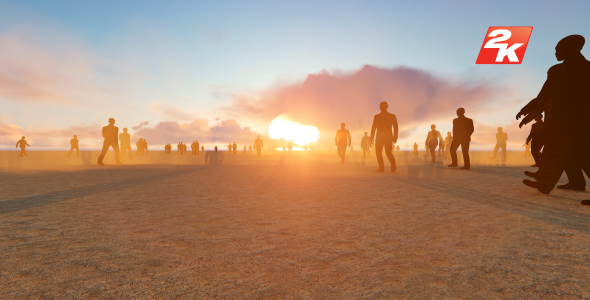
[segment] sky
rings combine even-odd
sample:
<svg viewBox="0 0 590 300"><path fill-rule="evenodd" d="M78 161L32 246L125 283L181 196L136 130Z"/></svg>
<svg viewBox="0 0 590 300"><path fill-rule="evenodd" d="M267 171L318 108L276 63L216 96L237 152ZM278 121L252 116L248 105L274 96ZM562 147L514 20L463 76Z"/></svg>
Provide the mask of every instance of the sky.
<svg viewBox="0 0 590 300"><path fill-rule="evenodd" d="M509 148L520 149L531 127L519 129L514 118L519 109L537 94L545 79L547 69L555 64L554 47L561 38L575 33L590 37L589 1L155 1L0 1L0 149L11 149L23 134L33 149L69 149L69 139L77 133L82 149L98 149L101 143L100 129L112 116L120 128L128 127L134 141L143 136L156 149L162 145L198 140L208 148L233 142L251 144L257 134L267 136L269 123L278 115L287 115L294 121L320 129L319 148L330 145L341 122L345 122L353 135L353 144L359 144L363 131L369 131L373 115L378 113L378 103L387 100L400 122L400 146L409 150L413 142L423 142L432 123L444 134L451 129L456 108L463 106L476 125L472 149L484 150L494 146L496 127L502 126L509 135ZM522 65L476 65L475 61L489 26L534 26Z"/></svg>

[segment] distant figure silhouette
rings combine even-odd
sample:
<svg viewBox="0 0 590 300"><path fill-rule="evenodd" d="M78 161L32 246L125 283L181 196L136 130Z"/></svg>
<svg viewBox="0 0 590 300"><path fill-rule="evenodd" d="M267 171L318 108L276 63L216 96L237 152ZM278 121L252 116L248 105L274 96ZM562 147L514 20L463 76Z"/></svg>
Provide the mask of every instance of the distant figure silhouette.
<svg viewBox="0 0 590 300"><path fill-rule="evenodd" d="M218 149L216 145L214 148L215 153L217 153Z"/></svg>
<svg viewBox="0 0 590 300"><path fill-rule="evenodd" d="M243 150L243 154L246 154L247 152L247 147L248 146L244 145Z"/></svg>
<svg viewBox="0 0 590 300"><path fill-rule="evenodd" d="M143 143L144 155L148 155L148 144L146 139L143 139Z"/></svg>
<svg viewBox="0 0 590 300"><path fill-rule="evenodd" d="M167 154L171 154L171 151L172 147L168 142L165 146L165 153Z"/></svg>
<svg viewBox="0 0 590 300"><path fill-rule="evenodd" d="M289 153L289 155L291 155L294 145L292 138L288 143L287 146Z"/></svg>
<svg viewBox="0 0 590 300"><path fill-rule="evenodd" d="M27 142L26 143L25 136L22 136L21 140L17 141L15 149L20 147L21 151L20 153L20 157L27 156L29 155L26 152L26 148L27 146L31 147L30 146Z"/></svg>
<svg viewBox="0 0 590 300"><path fill-rule="evenodd" d="M415 142L413 146L413 154L415 155L419 155L418 148L418 146L416 142Z"/></svg>
<svg viewBox="0 0 590 300"><path fill-rule="evenodd" d="M518 119L523 116L527 119L546 110L549 102L551 107L551 119L546 114L545 133L545 143L541 157L541 166L536 177L537 181L524 180L523 183L538 190L543 193L548 194L556 185L564 170L575 170L578 174L583 170L588 176L590 172L590 92L588 88L590 80L590 63L581 53L585 40L581 35L571 35L560 40L556 47L555 55L558 61L564 61L550 68L547 74L547 79L538 96L523 107L516 117ZM572 183L570 178L571 185L559 188L570 189L582 188Z"/></svg>
<svg viewBox="0 0 590 300"><path fill-rule="evenodd" d="M449 158L450 149L452 144L453 138L451 134L451 132L448 132L444 142L445 146L445 151L444 156L445 158Z"/></svg>
<svg viewBox="0 0 590 300"><path fill-rule="evenodd" d="M470 169L470 165L469 148L472 135L474 131L473 120L465 117L465 109L460 107L457 111L458 118L453 120L453 139L450 151L452 162L448 167L457 167L457 150L459 146L461 146L464 160L464 166L460 169L468 170Z"/></svg>
<svg viewBox="0 0 590 300"><path fill-rule="evenodd" d="M529 136L527 137L526 144L530 154L532 154L535 163L532 167L539 167L541 162L541 150L545 144L544 131L544 123L542 119L542 114L537 114L534 119L536 122L531 126L531 130Z"/></svg>
<svg viewBox="0 0 590 300"><path fill-rule="evenodd" d="M143 140L141 137L136 144L137 151L136 152L136 156L143 156L144 147L143 146Z"/></svg>
<svg viewBox="0 0 590 300"><path fill-rule="evenodd" d="M263 145L263 141L260 137L260 135L257 135L257 139L254 142L254 148L255 148L257 153L257 157L259 157L261 156L261 152ZM270 148L269 146L269 150L270 152Z"/></svg>
<svg viewBox="0 0 590 300"><path fill-rule="evenodd" d="M350 133L349 131L345 129L345 123L341 123L341 129L337 130L337 132L335 138L335 143L337 147L337 153L340 157L341 159L341 163L345 163L345 154L347 146L350 147L351 143L351 138Z"/></svg>
<svg viewBox="0 0 590 300"><path fill-rule="evenodd" d="M489 158L491 159L495 159L497 155L498 150L502 148L503 157L502 161L506 161L507 157L506 147L508 138L507 134L502 131L502 127L498 127L497 129L498 133L496 133L496 137L497 143L495 147L493 152L493 156Z"/></svg>
<svg viewBox="0 0 590 300"><path fill-rule="evenodd" d="M531 147L530 142L526 142L522 147L525 147L525 154L523 156L527 157L531 157L532 156L531 151ZM535 165L531 165L537 167L538 166L536 162Z"/></svg>
<svg viewBox="0 0 590 300"><path fill-rule="evenodd" d="M234 142L232 146L233 148L233 154L237 154L237 144Z"/></svg>
<svg viewBox="0 0 590 300"><path fill-rule="evenodd" d="M115 122L115 119L111 118L108 121L110 125L103 127L102 131L102 135L104 139L102 151L98 159L98 165L104 165L103 160L110 147L112 147L115 153L116 164L122 164L120 160L119 154L118 133L119 130L118 127L114 126Z"/></svg>
<svg viewBox="0 0 590 300"><path fill-rule="evenodd" d="M396 151L398 154L400 150L400 146L398 145L397 145Z"/></svg>
<svg viewBox="0 0 590 300"><path fill-rule="evenodd" d="M201 146L201 152L205 152L204 147L205 146ZM216 149L217 151L217 147L215 147Z"/></svg>
<svg viewBox="0 0 590 300"><path fill-rule="evenodd" d="M441 134L441 138L439 142L438 151L438 156L443 157L444 157L445 145L444 139L442 139L442 135Z"/></svg>
<svg viewBox="0 0 590 300"><path fill-rule="evenodd" d="M79 149L77 135L74 135L73 139L70 140L70 143L71 147L69 152L67 156L70 157L71 153L75 150L76 150L76 157L80 157L79 155L80 151Z"/></svg>
<svg viewBox="0 0 590 300"><path fill-rule="evenodd" d="M123 133L119 134L119 138L121 149L121 156L125 156L126 151L128 151L129 158L132 159L132 155L131 142L130 135L127 131L129 130L127 128L123 128Z"/></svg>
<svg viewBox="0 0 590 300"><path fill-rule="evenodd" d="M196 148L195 141L191 142L191 155L196 155Z"/></svg>
<svg viewBox="0 0 590 300"><path fill-rule="evenodd" d="M177 155L180 154L182 154L182 151L183 147L181 142L180 141L177 145Z"/></svg>
<svg viewBox="0 0 590 300"><path fill-rule="evenodd" d="M443 139L442 138L439 131L435 130L436 126L436 125L432 124L431 126L431 130L428 134L425 143L430 152L431 156L431 162L436 162L436 146L437 148L439 141Z"/></svg>
<svg viewBox="0 0 590 300"><path fill-rule="evenodd" d="M375 147L376 155L379 167L378 172L384 172L383 152L383 148L385 148L385 153L391 165L391 171L396 172L396 162L392 152L392 147L394 143L397 143L398 135L398 125L396 116L388 112L388 103L384 101L380 103L380 107L381 113L375 115L372 126L371 133L371 143L375 142ZM377 132L375 137L375 131Z"/></svg>
<svg viewBox="0 0 590 300"><path fill-rule="evenodd" d="M229 143L228 148L229 154L232 154L232 150L233 148L231 143Z"/></svg>
<svg viewBox="0 0 590 300"><path fill-rule="evenodd" d="M198 141L199 140L195 140L196 152L197 155L200 155L199 151L199 147L200 145Z"/></svg>
<svg viewBox="0 0 590 300"><path fill-rule="evenodd" d="M368 158L366 157L370 156L371 146L371 140L367 132L365 132L363 138L362 136L361 144L361 148L363 152L363 158Z"/></svg>

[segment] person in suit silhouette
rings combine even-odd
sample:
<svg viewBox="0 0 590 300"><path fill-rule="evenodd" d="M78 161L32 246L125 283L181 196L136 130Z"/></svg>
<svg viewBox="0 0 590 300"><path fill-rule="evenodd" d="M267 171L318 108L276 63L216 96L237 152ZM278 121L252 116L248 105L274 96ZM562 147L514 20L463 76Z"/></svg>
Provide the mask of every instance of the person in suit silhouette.
<svg viewBox="0 0 590 300"><path fill-rule="evenodd" d="M459 169L470 170L470 162L469 149L471 138L472 133L473 135L474 129L473 120L465 117L465 109L460 107L457 111L458 118L453 119L453 140L450 151L452 162L448 167L457 167L457 150L460 145L461 147L464 160L464 166Z"/></svg>
<svg viewBox="0 0 590 300"><path fill-rule="evenodd" d="M393 143L397 143L398 135L398 125L396 116L388 112L388 103L384 101L380 103L381 113L375 115L372 126L371 133L371 143L375 143L376 155L379 167L377 171L380 172L384 172L383 149L385 149L385 153L391 165L391 171L396 172L396 162L392 152ZM377 132L375 136L375 131Z"/></svg>
<svg viewBox="0 0 590 300"><path fill-rule="evenodd" d="M172 147L168 142L165 146L165 153L167 154L171 154L171 151Z"/></svg>
<svg viewBox="0 0 590 300"><path fill-rule="evenodd" d="M397 144L397 149L396 150L398 151L396 151L399 155L400 148L399 144L398 146Z"/></svg>
<svg viewBox="0 0 590 300"><path fill-rule="evenodd" d="M525 154L523 156L527 157L531 157L532 155L530 150L531 150L530 142L523 144L522 148L523 146L525 149ZM539 166L535 163L536 164L531 166Z"/></svg>
<svg viewBox="0 0 590 300"><path fill-rule="evenodd" d="M205 153L203 152L205 152L204 147L205 146L201 146L201 152Z"/></svg>
<svg viewBox="0 0 590 300"><path fill-rule="evenodd" d="M75 150L76 150L76 157L80 157L79 155L80 151L79 149L77 135L74 135L73 139L70 140L70 143L71 147L69 152L67 156L70 157L71 153Z"/></svg>
<svg viewBox="0 0 590 300"><path fill-rule="evenodd" d="M448 132L444 142L445 146L444 156L445 158L449 158L450 149L453 139L451 132Z"/></svg>
<svg viewBox="0 0 590 300"><path fill-rule="evenodd" d="M143 140L141 137L136 143L136 149L137 147L136 156L143 156Z"/></svg>
<svg viewBox="0 0 590 300"><path fill-rule="evenodd" d="M102 131L102 135L104 138L103 147L97 163L100 165L104 165L103 160L110 147L112 147L115 153L116 164L122 164L120 160L119 153L118 133L119 131L118 127L114 126L115 122L115 119L111 118L108 121L110 125L103 127Z"/></svg>
<svg viewBox="0 0 590 300"><path fill-rule="evenodd" d="M564 61L551 67L547 74L547 79L537 97L524 106L516 116L517 120L524 116L526 120L530 116L542 113L547 103L551 103L551 121L545 122L545 143L541 157L541 167L536 177L537 181L523 180L524 184L546 194L552 191L564 171L569 169L579 171L583 170L586 174L590 174L590 89L588 88L590 80L590 62L580 53L586 40L580 35L570 35L559 41L556 47L555 55L558 61ZM570 177L571 188L575 190L577 183L572 183Z"/></svg>
<svg viewBox="0 0 590 300"><path fill-rule="evenodd" d="M335 138L335 143L337 147L337 153L338 155L341 159L341 163L345 163L345 156L346 148L351 146L351 139L350 132L346 129L345 128L345 123L341 123L341 129L337 130L337 132Z"/></svg>
<svg viewBox="0 0 590 300"><path fill-rule="evenodd" d="M197 155L200 155L200 150L199 152L200 146L200 145L198 141L199 140L195 140L196 152Z"/></svg>
<svg viewBox="0 0 590 300"><path fill-rule="evenodd" d="M442 140L442 138L439 131L436 130L436 125L432 124L431 126L431 130L428 134L425 142L426 146L430 151L431 157L431 162L436 162L436 149L440 140Z"/></svg>
<svg viewBox="0 0 590 300"><path fill-rule="evenodd" d="M413 154L415 155L419 155L418 150L418 146L416 142L415 142L413 146Z"/></svg>
<svg viewBox="0 0 590 300"><path fill-rule="evenodd" d="M502 148L503 157L502 161L506 161L507 157L507 154L506 149L508 137L506 133L502 131L502 127L498 127L497 129L498 133L496 133L496 137L497 143L494 149L492 158L491 156L490 159L493 159L492 160L496 158L498 150Z"/></svg>
<svg viewBox="0 0 590 300"><path fill-rule="evenodd" d="M130 134L127 132L128 130L127 128L123 128L123 133L119 134L120 147L121 151L121 156L125 156L126 151L128 151L129 157L130 159L134 158L132 156L131 142L130 138Z"/></svg>
<svg viewBox="0 0 590 300"><path fill-rule="evenodd" d="M534 119L536 122L531 126L531 130L529 136L527 137L525 145L527 146L526 150L533 156L535 163L532 167L539 167L541 162L541 150L543 147L545 142L544 139L544 125L543 118L542 114L537 114ZM527 154L525 151L525 156Z"/></svg>
<svg viewBox="0 0 590 300"><path fill-rule="evenodd" d="M232 146L233 150L233 154L237 154L237 144L234 142Z"/></svg>
<svg viewBox="0 0 590 300"><path fill-rule="evenodd" d="M20 147L21 151L20 153L20 157L27 156L29 155L26 153L26 149L27 145L29 148L30 146L27 142L25 138L25 136L22 136L21 140L17 141L15 149Z"/></svg>
<svg viewBox="0 0 590 300"><path fill-rule="evenodd" d="M191 144L191 155L196 155L196 147L195 142L194 140Z"/></svg>
<svg viewBox="0 0 590 300"><path fill-rule="evenodd" d="M148 155L148 144L146 139L144 137L143 142L142 144L143 146L144 155Z"/></svg>
<svg viewBox="0 0 590 300"><path fill-rule="evenodd" d="M257 139L254 142L254 148L255 148L257 153L257 157L259 157L259 159L261 155L261 151L263 146L263 141L260 137L260 135L257 135Z"/></svg>
<svg viewBox="0 0 590 300"><path fill-rule="evenodd" d="M363 152L363 158L367 158L370 154L371 149L371 142L370 137L369 137L367 132L365 132L364 135L361 140L361 148Z"/></svg>

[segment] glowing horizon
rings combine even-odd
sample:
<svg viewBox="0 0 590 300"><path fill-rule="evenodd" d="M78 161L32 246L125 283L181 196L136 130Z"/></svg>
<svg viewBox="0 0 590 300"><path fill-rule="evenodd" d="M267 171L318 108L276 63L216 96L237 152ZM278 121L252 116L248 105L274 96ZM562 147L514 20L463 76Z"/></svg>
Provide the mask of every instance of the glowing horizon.
<svg viewBox="0 0 590 300"><path fill-rule="evenodd" d="M300 124L294 121L289 120L288 116L283 114L278 116L270 123L268 131L269 137L273 139L279 140L282 138L288 141L292 139L295 144L304 145L313 142L317 142L319 135L319 131L316 126L306 125Z"/></svg>

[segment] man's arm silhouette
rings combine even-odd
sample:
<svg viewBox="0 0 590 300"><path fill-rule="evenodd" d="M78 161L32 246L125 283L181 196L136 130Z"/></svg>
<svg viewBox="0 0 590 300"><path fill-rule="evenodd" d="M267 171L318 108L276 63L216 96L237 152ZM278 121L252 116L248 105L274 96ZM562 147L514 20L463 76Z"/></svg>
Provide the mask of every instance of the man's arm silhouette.
<svg viewBox="0 0 590 300"><path fill-rule="evenodd" d="M15 149L16 147L17 149L20 143L20 139L19 141L17 141Z"/></svg>
<svg viewBox="0 0 590 300"><path fill-rule="evenodd" d="M374 142L375 133L377 124L377 116L375 116L374 119L372 126L370 140L371 140L371 144L375 143Z"/></svg>
<svg viewBox="0 0 590 300"><path fill-rule="evenodd" d="M398 135L398 124L397 119L395 115L393 115L393 128L394 130L393 143L397 143Z"/></svg>
<svg viewBox="0 0 590 300"><path fill-rule="evenodd" d="M469 120L468 136L471 137L471 135L472 135L474 131L474 126L473 121L474 120L470 119Z"/></svg>
<svg viewBox="0 0 590 300"><path fill-rule="evenodd" d="M552 73L555 74L557 65L552 67L551 67L547 73L548 74L547 79L537 97L532 100L526 105L523 107L516 117L517 121L521 117L525 115L532 115L536 111L543 111L544 106L550 99L550 87L552 83L553 79Z"/></svg>
<svg viewBox="0 0 590 300"><path fill-rule="evenodd" d="M351 136L349 131L347 131L348 146L350 147L351 145Z"/></svg>

